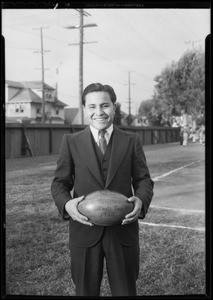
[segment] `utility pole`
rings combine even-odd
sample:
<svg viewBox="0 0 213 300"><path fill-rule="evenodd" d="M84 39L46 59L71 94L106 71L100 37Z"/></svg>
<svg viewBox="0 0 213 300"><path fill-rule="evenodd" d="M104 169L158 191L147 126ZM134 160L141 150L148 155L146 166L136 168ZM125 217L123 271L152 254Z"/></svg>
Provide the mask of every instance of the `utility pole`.
<svg viewBox="0 0 213 300"><path fill-rule="evenodd" d="M132 120L131 113L131 85L133 85L133 83L131 83L131 76L130 78L131 71L128 71L128 125L132 124L131 123L131 118Z"/></svg>
<svg viewBox="0 0 213 300"><path fill-rule="evenodd" d="M40 30L41 44L41 50L39 51L33 51L36 53L40 52L41 54L41 62L42 78L42 124L46 123L45 122L45 101L44 84L44 57L43 53L45 52L49 52L49 50L43 50L43 29L47 28L49 27L41 27L39 28L34 28L34 30Z"/></svg>
<svg viewBox="0 0 213 300"><path fill-rule="evenodd" d="M130 70L128 73L128 104L129 116L131 116L131 91L130 76Z"/></svg>
<svg viewBox="0 0 213 300"><path fill-rule="evenodd" d="M58 66L56 69L56 87L55 96L55 100L59 99L58 98Z"/></svg>
<svg viewBox="0 0 213 300"><path fill-rule="evenodd" d="M42 28L40 28L41 40L41 54L42 70L42 124L46 123L45 122L45 101L44 86L44 64L43 49L43 33Z"/></svg>
<svg viewBox="0 0 213 300"><path fill-rule="evenodd" d="M84 42L84 28L93 27L97 26L97 25L93 23L91 24L85 24L84 26L84 16L87 16L91 14L89 14L82 9L77 9L80 15L80 22L79 26L68 26L64 28L71 29L79 29L79 43L73 43L68 45L79 45L79 112L80 124L84 124L83 111L82 103L83 85L83 44L88 43L94 43L97 41L89 42Z"/></svg>
<svg viewBox="0 0 213 300"><path fill-rule="evenodd" d="M80 36L79 47L80 45L79 52L79 118L80 124L84 124L83 110L82 103L83 86L83 9L80 9L80 25L79 30Z"/></svg>
<svg viewBox="0 0 213 300"><path fill-rule="evenodd" d="M60 64L56 69L56 85L55 98L57 101L58 97L58 80L59 74L58 76L59 72L59 69L62 64L61 62Z"/></svg>

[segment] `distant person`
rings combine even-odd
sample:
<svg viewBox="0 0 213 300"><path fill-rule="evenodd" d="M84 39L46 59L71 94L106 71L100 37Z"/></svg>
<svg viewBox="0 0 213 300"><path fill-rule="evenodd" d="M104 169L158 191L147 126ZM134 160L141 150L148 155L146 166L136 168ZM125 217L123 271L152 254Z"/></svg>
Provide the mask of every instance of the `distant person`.
<svg viewBox="0 0 213 300"><path fill-rule="evenodd" d="M192 133L192 142L195 143L196 141L196 129L197 127L196 120L194 117L192 120L191 135Z"/></svg>
<svg viewBox="0 0 213 300"><path fill-rule="evenodd" d="M190 128L189 132L189 136L188 140L191 142L195 143L196 141L196 132L193 127L191 128Z"/></svg>
<svg viewBox="0 0 213 300"><path fill-rule="evenodd" d="M205 126L203 125L201 125L199 133L199 140L200 144L205 145Z"/></svg>
<svg viewBox="0 0 213 300"><path fill-rule="evenodd" d="M183 129L183 141L182 145L185 146L187 146L189 135L189 130L188 126L184 126Z"/></svg>
<svg viewBox="0 0 213 300"><path fill-rule="evenodd" d="M146 127L149 126L148 120L144 119L146 120L142 120L142 126Z"/></svg>
<svg viewBox="0 0 213 300"><path fill-rule="evenodd" d="M180 145L183 145L183 133L184 129L183 131L183 126L181 126L180 129Z"/></svg>
<svg viewBox="0 0 213 300"><path fill-rule="evenodd" d="M175 127L173 128L178 127L178 122L177 124L176 118L173 118L172 123L172 127Z"/></svg>
<svg viewBox="0 0 213 300"><path fill-rule="evenodd" d="M139 232L138 217L144 218L148 210L153 194L153 182L150 176L141 142L138 135L120 130L113 123L115 110L116 94L111 86L98 83L92 83L84 89L82 100L84 111L90 125L78 133L64 135L61 146L57 166L51 188L56 205L63 218L69 221L69 245L71 253L71 271L76 290L76 296L99 296L105 258L112 296L136 296L136 282L139 272ZM129 202L134 204L134 210L127 215L120 225L106 227L94 225L84 216L78 212L77 205L87 195L92 192L106 189L121 193L128 197ZM74 188L73 198L69 193ZM105 148L100 142L104 142Z"/></svg>
<svg viewBox="0 0 213 300"><path fill-rule="evenodd" d="M176 116L176 119L175 117L178 127L180 126L181 120L180 116Z"/></svg>
<svg viewBox="0 0 213 300"><path fill-rule="evenodd" d="M184 127L187 126L188 126L188 117L187 113L183 110L182 111L182 115L180 117L180 126Z"/></svg>

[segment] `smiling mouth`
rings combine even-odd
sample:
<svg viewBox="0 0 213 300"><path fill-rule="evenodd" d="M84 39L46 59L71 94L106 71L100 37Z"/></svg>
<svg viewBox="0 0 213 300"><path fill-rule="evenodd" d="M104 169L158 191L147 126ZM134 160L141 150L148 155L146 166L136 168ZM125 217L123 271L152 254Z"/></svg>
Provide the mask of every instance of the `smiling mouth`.
<svg viewBox="0 0 213 300"><path fill-rule="evenodd" d="M109 118L95 118L92 120L99 121L104 121L108 119Z"/></svg>

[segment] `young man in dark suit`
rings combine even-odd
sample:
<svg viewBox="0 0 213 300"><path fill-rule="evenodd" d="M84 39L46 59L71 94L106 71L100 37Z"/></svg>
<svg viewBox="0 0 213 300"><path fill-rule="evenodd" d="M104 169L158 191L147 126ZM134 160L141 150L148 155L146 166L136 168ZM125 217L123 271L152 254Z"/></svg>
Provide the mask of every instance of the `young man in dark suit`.
<svg viewBox="0 0 213 300"><path fill-rule="evenodd" d="M94 83L86 87L83 93L82 100L84 111L90 125L78 133L64 135L61 146L57 166L51 188L53 198L59 211L65 220L69 220L69 243L71 254L71 266L72 278L76 288L76 296L99 296L103 270L103 263L105 259L112 296L136 296L136 282L139 272L139 232L138 217L144 218L148 210L153 194L153 182L150 176L140 139L136 134L123 131L113 125L115 110L116 95L112 87L98 83ZM87 195L92 192L106 189L126 195L133 204L134 208L119 225L105 227L94 225L84 216L78 212L77 205ZM102 145L100 139L104 140L105 150ZM105 131L101 138L98 133ZM72 189L73 198L69 195Z"/></svg>

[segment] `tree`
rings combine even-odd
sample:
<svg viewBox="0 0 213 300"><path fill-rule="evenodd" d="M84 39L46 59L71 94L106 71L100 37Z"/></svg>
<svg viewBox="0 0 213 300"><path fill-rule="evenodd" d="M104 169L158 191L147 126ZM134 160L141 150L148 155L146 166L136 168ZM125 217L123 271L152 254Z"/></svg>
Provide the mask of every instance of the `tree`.
<svg viewBox="0 0 213 300"><path fill-rule="evenodd" d="M145 116L149 113L150 113L151 109L153 105L153 99L149 99L149 100L142 101L138 110L139 114Z"/></svg>
<svg viewBox="0 0 213 300"><path fill-rule="evenodd" d="M204 111L205 107L205 99L204 95L205 89L205 60L204 53L201 53L197 50L185 52L178 62L172 62L171 65L166 66L161 73L161 74L155 77L156 84L155 87L154 98L155 107L157 102L161 108L162 115L165 116L165 114L175 115L179 115L183 109L188 113L195 115L201 111Z"/></svg>
<svg viewBox="0 0 213 300"><path fill-rule="evenodd" d="M116 125L121 125L121 121L122 117L121 112L121 104L118 102L116 103L115 114L113 123Z"/></svg>
<svg viewBox="0 0 213 300"><path fill-rule="evenodd" d="M129 125L130 127L134 119L134 117L130 114L131 115L127 115L126 119L128 127Z"/></svg>
<svg viewBox="0 0 213 300"><path fill-rule="evenodd" d="M161 126L162 113L160 108L157 102L153 99L142 101L139 108L139 114L146 117L148 121L151 126Z"/></svg>

